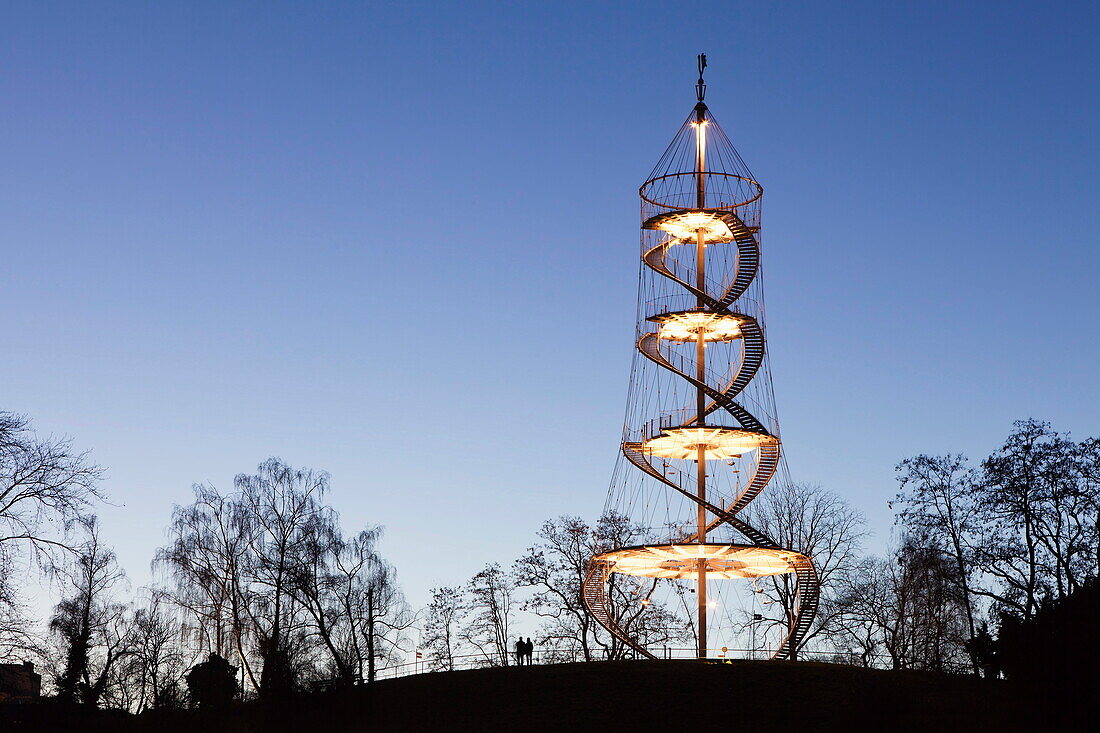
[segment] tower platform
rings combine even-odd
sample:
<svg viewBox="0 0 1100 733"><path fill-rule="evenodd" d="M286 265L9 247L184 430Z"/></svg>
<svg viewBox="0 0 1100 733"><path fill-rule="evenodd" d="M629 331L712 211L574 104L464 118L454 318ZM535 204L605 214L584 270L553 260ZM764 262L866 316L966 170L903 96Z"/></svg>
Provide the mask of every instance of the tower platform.
<svg viewBox="0 0 1100 733"><path fill-rule="evenodd" d="M639 447L642 452L657 457L671 459L694 460L698 458L700 447L704 450L705 460L726 460L736 458L763 446L778 445L779 441L775 436L737 428L709 426L689 426L666 428L658 435L642 442Z"/></svg>
<svg viewBox="0 0 1100 733"><path fill-rule="evenodd" d="M662 340L682 342L695 342L701 332L705 342L726 342L743 338L741 326L747 322L752 321L751 317L737 314L719 314L701 310L686 310L660 314L648 317L648 321L657 323L661 326L656 336Z"/></svg>
<svg viewBox="0 0 1100 733"><path fill-rule="evenodd" d="M621 548L595 556L592 560L607 563L611 572L643 577L693 580L699 577L701 559L707 579L758 578L795 572L799 563L808 560L806 556L792 550L733 544L708 543L704 544L683 544L649 545Z"/></svg>

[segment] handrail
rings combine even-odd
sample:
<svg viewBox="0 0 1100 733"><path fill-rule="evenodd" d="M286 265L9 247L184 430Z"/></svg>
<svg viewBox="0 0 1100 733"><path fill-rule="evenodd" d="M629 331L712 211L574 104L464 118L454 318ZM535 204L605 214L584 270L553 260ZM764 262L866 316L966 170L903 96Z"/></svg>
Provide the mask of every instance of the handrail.
<svg viewBox="0 0 1100 733"><path fill-rule="evenodd" d="M431 657L380 668L376 672L376 681L436 672L523 666L516 663L514 655L509 655L508 664L501 664L498 655L471 654L453 656L449 669L436 666L437 660ZM864 654L855 650L817 650L802 648L799 652L800 659L842 664L854 658L864 658L871 661L890 664L890 656L878 653ZM608 661L622 661L600 658L585 661L580 650L562 650L546 649L534 651L532 658L533 665L545 666L554 664L581 663L597 664ZM714 647L706 660L698 660L709 662L765 660L771 658L771 653L762 648L751 649L745 648ZM697 660L698 648L666 647L653 648L655 660ZM336 683L335 679L324 682Z"/></svg>

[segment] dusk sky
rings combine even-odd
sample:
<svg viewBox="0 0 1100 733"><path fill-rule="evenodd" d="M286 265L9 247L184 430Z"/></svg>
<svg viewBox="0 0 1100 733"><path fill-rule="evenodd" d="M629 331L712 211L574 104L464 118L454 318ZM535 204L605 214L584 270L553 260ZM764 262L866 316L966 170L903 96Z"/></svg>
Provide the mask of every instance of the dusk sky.
<svg viewBox="0 0 1100 733"><path fill-rule="evenodd" d="M542 520L566 513L595 519L604 502L620 436L632 349L638 265L638 187L694 104L695 54L709 54L707 103L764 187L763 249L770 355L783 438L793 480L823 484L869 515L876 549L889 541L895 464L909 454L961 451L980 459L1008 434L1013 420L1036 416L1080 437L1100 434L1098 311L1100 6L1092 3L227 3L39 3L0 10L0 290L3 294L0 408L29 415L41 432L68 435L108 470L102 525L135 586L146 584L174 504L188 503L195 481L226 488L268 456L330 472L345 530L385 524L383 547L414 606L422 606L432 585L462 583L487 562L511 563L531 543Z"/></svg>

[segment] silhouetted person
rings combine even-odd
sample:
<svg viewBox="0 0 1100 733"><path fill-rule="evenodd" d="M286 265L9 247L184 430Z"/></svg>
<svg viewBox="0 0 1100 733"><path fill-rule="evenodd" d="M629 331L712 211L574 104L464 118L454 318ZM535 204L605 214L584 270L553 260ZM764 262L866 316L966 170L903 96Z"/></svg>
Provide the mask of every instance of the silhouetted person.
<svg viewBox="0 0 1100 733"><path fill-rule="evenodd" d="M522 666L524 662L525 648L526 648L522 637L519 637L515 644L516 665Z"/></svg>
<svg viewBox="0 0 1100 733"><path fill-rule="evenodd" d="M529 636L526 641L524 651L526 658L526 664L531 666L532 661L534 646L532 641Z"/></svg>

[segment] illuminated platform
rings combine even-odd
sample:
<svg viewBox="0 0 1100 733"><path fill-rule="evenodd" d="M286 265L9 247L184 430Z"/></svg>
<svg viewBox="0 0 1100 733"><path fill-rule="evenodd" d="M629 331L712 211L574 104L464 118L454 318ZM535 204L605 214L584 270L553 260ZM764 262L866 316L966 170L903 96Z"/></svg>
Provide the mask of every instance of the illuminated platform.
<svg viewBox="0 0 1100 733"><path fill-rule="evenodd" d="M778 444L778 439L772 435L735 428L716 426L688 427L665 428L660 434L641 443L639 447L644 453L662 458L690 460L697 459L700 447L704 450L705 460L725 460L739 457L760 447Z"/></svg>
<svg viewBox="0 0 1100 733"><path fill-rule="evenodd" d="M705 244L716 244L732 242L736 239L735 230L742 228L736 216L728 212L704 210L678 210L657 215L648 219L642 224L642 228L667 232L676 239L695 242L699 233L703 234Z"/></svg>
<svg viewBox="0 0 1100 733"><path fill-rule="evenodd" d="M627 575L656 578L696 580L699 576L700 560L704 561L706 579L757 578L797 572L799 563L809 560L806 556L792 550L744 545L708 543L658 545L621 548L595 556L592 561L607 563L610 571Z"/></svg>
<svg viewBox="0 0 1100 733"><path fill-rule="evenodd" d="M670 341L695 342L701 330L705 342L725 342L742 338L741 325L749 320L747 316L718 314L695 310L666 313L650 317L646 320L660 324L660 329L657 334L658 338Z"/></svg>

